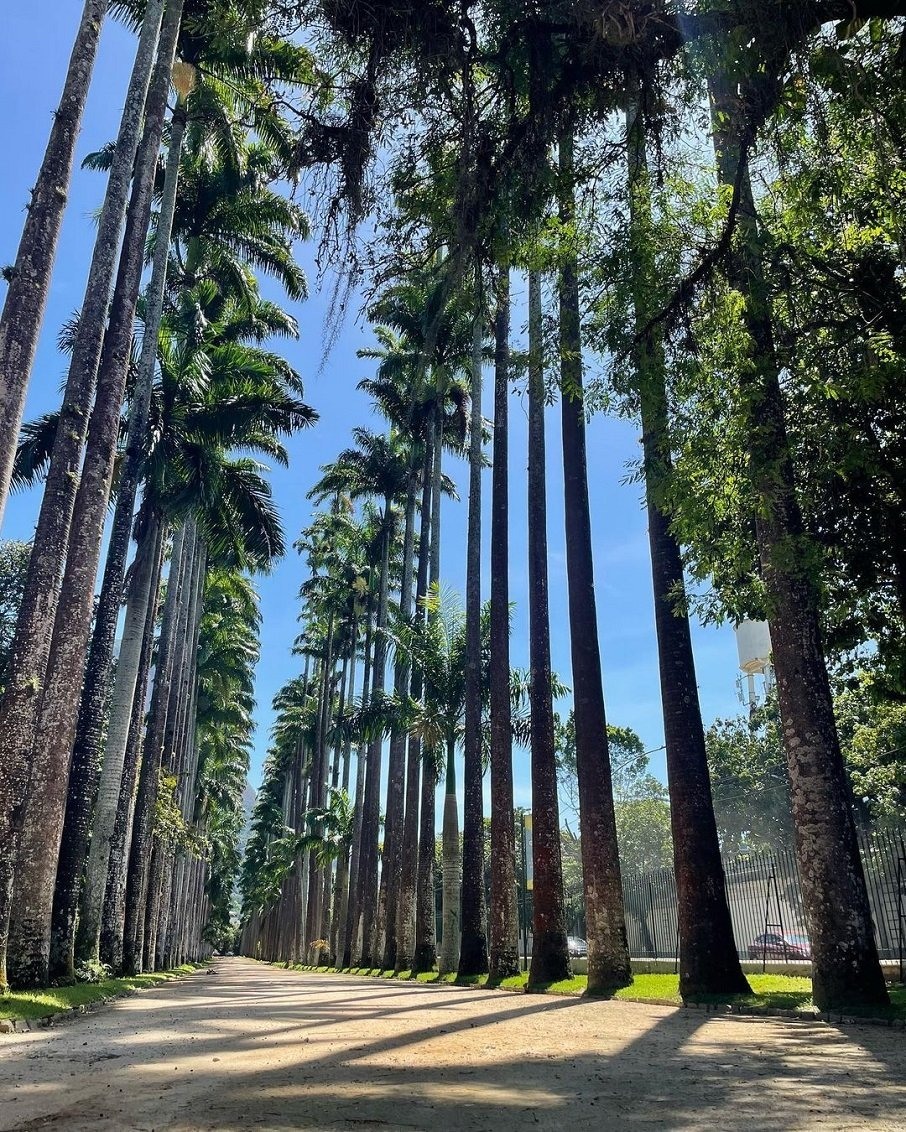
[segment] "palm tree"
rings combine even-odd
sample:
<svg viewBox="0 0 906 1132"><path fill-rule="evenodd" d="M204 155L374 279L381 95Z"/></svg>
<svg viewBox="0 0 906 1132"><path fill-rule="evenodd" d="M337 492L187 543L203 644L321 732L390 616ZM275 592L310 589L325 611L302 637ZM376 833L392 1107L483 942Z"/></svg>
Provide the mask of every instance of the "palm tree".
<svg viewBox="0 0 906 1132"><path fill-rule="evenodd" d="M58 598L91 402L94 394L114 268L158 40L164 0L148 0L101 215L83 303L73 341L70 366L61 411L61 424L54 441L13 648L10 679L0 703L0 724L6 737L9 770L0 788L0 968L0 985L6 984L6 959L14 864L19 855L21 805L27 797L39 797L54 784L46 761L30 766L29 754L41 698L37 693L44 683ZM24 984L31 985L40 972L29 955L23 955L18 973ZM27 920L31 909L20 902L21 914ZM46 894L35 892L41 905ZM22 857L25 869L31 862Z"/></svg>
<svg viewBox="0 0 906 1132"><path fill-rule="evenodd" d="M352 498L374 496L383 499L380 542L381 554L378 575L376 638L371 675L371 703L377 706L384 696L386 659L386 636L390 582L390 557L395 525L394 503L407 497L410 474L410 459L403 445L393 437L384 437L358 427L353 431L357 446L341 452L335 463L324 468L322 478L309 494L316 498L340 491ZM365 785L358 877L361 915L363 925L362 964L371 967L377 962L378 870L378 848L382 734L379 729L369 743Z"/></svg>
<svg viewBox="0 0 906 1132"><path fill-rule="evenodd" d="M75 151L109 0L85 0L64 84L36 184L32 190L25 223L14 263L5 273L8 289L0 320L0 453L0 522L2 520L11 479L15 447L46 304L72 173Z"/></svg>
<svg viewBox="0 0 906 1132"><path fill-rule="evenodd" d="M510 710L509 602L508 411L510 363L509 350L510 297L508 267L500 267L495 318L495 363L493 469L491 524L490 666L491 882L489 913L489 974L496 982L519 972L513 804L512 744Z"/></svg>
<svg viewBox="0 0 906 1132"><path fill-rule="evenodd" d="M568 243L560 268L560 332L561 406L567 570L579 802L582 831L581 844L588 947L588 989L592 993L627 984L632 979L624 913L599 646L587 473L580 300L575 225L573 136L571 127L566 127L559 137L560 206L559 215Z"/></svg>
<svg viewBox="0 0 906 1132"><path fill-rule="evenodd" d="M89 426L81 478L74 502L71 533L47 665L47 672L30 755L31 773L43 775L47 789L29 792L22 812L17 888L30 893L28 903L17 902L10 927L10 946L16 957L16 980L43 986L49 978L50 924L72 745L76 726L81 682L76 674L84 664L94 602L94 588L120 430L120 414L130 356L133 320L144 256L144 244L150 221L151 197L183 4L170 2L161 28L158 58L148 95L144 134L138 154L119 267Z"/></svg>
<svg viewBox="0 0 906 1132"><path fill-rule="evenodd" d="M476 263L475 275L471 367L470 472L467 543L464 759L464 806L461 946L458 967L460 977L487 973L488 957L484 889L484 833L483 802L481 598L481 476L483 464L482 441L482 354L485 306L480 268Z"/></svg>
<svg viewBox="0 0 906 1132"><path fill-rule="evenodd" d="M823 1010L852 1004L883 1005L889 1001L873 933L870 907L847 787L822 643L819 597L795 484L778 360L775 352L770 294L764 277L762 240L742 136L739 85L726 75L710 80L715 151L719 183L739 193L736 237L727 264L727 282L741 295L750 355L739 373L751 481L757 503L755 510L758 551L766 595L790 783L796 846L812 943L814 998ZM750 92L742 88L742 104Z"/></svg>
<svg viewBox="0 0 906 1132"><path fill-rule="evenodd" d="M443 855L443 897L441 950L438 963L441 974L457 970L460 939L459 927L461 875L462 866L456 793L455 752L463 737L466 705L465 668L467 649L465 616L450 594L443 594L434 583L425 602L428 618L414 623L400 623L392 633L396 646L407 653L413 667L422 670L422 703L412 703L412 730L418 733L426 759L433 759L436 767L442 758L445 766L445 789L442 833Z"/></svg>
<svg viewBox="0 0 906 1132"><path fill-rule="evenodd" d="M551 679L547 561L544 411L545 400L541 316L541 282L538 272L529 272L529 442L528 493L529 594L531 689L531 751L533 818L533 940L530 982L534 985L569 978L570 969L564 913L555 745Z"/></svg>
<svg viewBox="0 0 906 1132"><path fill-rule="evenodd" d="M746 993L749 987L740 967L730 915L713 804L685 594L682 554L663 501L672 471L665 364L662 344L653 333L636 348L637 381L642 422L646 494L668 774L678 909L678 929L680 953L680 990L683 995ZM637 325L646 327L650 321L654 280L650 187L641 103L636 94L627 109L629 203L633 238L634 306Z"/></svg>

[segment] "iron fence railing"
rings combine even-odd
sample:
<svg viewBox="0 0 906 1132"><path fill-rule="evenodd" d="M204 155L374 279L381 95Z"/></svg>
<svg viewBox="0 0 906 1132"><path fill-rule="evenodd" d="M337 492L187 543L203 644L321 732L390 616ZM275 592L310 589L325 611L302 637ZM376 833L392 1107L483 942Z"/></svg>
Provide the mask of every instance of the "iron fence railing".
<svg viewBox="0 0 906 1132"><path fill-rule="evenodd" d="M728 898L737 949L741 957L769 961L793 961L801 959L808 942L799 875L794 853L788 846L737 856L724 859ZM904 964L906 943L906 830L884 830L860 832L859 842L880 959ZM676 883L672 868L623 876L623 886L630 950L634 957L675 958L678 952Z"/></svg>

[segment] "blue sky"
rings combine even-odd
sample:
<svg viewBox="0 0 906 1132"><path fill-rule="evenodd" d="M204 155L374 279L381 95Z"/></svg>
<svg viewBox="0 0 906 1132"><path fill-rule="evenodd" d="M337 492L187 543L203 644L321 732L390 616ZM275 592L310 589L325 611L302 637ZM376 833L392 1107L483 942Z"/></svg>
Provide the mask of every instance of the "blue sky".
<svg viewBox="0 0 906 1132"><path fill-rule="evenodd" d="M596 417L589 426L588 447L600 634L609 720L636 729L649 750L663 745L645 516L638 486L621 483L639 452L637 430L628 422ZM0 52L0 89L4 162L0 183L0 264L13 261L29 188L38 170L83 0L31 0L26 4L5 4ZM293 309L301 328L301 340L286 347L287 357L306 379L306 398L320 413L320 424L290 442L291 467L273 470L274 489L290 543L310 518L306 494L322 465L347 444L352 426L373 421L367 400L355 387L369 365L356 359L356 349L371 339L352 311L322 371L320 366L329 280L320 294L312 247L300 248L300 257L310 271L311 299ZM27 417L56 405L64 367L54 345L60 325L81 302L94 228L92 216L102 200L103 184L98 174L76 171L47 316L29 396ZM262 656L257 683L259 725L251 779L257 783L271 719L270 701L277 688L299 668L289 649L297 631L298 591L304 564L293 551L259 585L263 611ZM135 43L120 26L108 22L78 150L78 160L115 136ZM527 664L526 586L526 419L524 402L514 396L511 406L511 596L516 605L512 651L514 665ZM548 418L550 588L553 667L570 683L558 408ZM732 629L693 627L701 701L705 721L738 713L736 649ZM464 588L465 504L450 503L444 516L444 583L461 592ZM36 493L14 496L8 508L2 537L29 538L40 501ZM517 804L530 804L527 754L519 753L515 768ZM464 466L451 460L447 468L465 494L467 479ZM485 474L485 561L486 565L490 477ZM652 771L664 778L663 754L652 754ZM521 309L525 282L513 279L517 309ZM485 413L491 416L491 391L486 381Z"/></svg>

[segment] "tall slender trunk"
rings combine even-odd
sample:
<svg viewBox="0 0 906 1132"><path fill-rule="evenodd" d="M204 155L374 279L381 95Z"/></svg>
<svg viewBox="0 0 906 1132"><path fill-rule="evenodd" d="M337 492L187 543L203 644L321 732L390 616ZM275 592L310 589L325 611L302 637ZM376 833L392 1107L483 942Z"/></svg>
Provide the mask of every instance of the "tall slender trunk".
<svg viewBox="0 0 906 1132"><path fill-rule="evenodd" d="M123 780L123 773L133 708L144 646L148 611L155 596L152 592L153 575L151 564L156 563L163 535L161 521L153 521L148 525L138 552L127 609L121 648L118 660L105 749L93 822L83 890L80 903L77 954L80 959L98 958L104 894L106 888L111 845Z"/></svg>
<svg viewBox="0 0 906 1132"><path fill-rule="evenodd" d="M439 974L446 974L456 971L460 952L460 921L462 861L460 844L455 767L455 741L451 739L447 741L444 806L442 828L442 935L438 966Z"/></svg>
<svg viewBox="0 0 906 1132"><path fill-rule="evenodd" d="M417 735L409 734L408 748L400 894L398 902L396 970L409 970L413 965L415 942L415 906L418 863L419 816L422 762L422 743ZM430 541L433 452L433 422L429 427L424 453L421 500L419 542L414 615L419 623L425 616L423 601L427 593ZM423 685L423 672L417 665L411 675L410 694L414 703L421 700Z"/></svg>
<svg viewBox="0 0 906 1132"><path fill-rule="evenodd" d="M167 161L154 255L145 313L145 333L129 418L128 441L117 488L117 499L76 726L71 773L53 909L51 961L52 971L71 973L75 919L82 867L87 849L93 801L99 773L104 714L108 696L113 653L135 503L147 439L147 427L178 182L179 167L186 124L186 105L180 96L172 117ZM100 369L100 383L111 367L126 366L132 336L135 302L119 307L115 296ZM157 66L149 103L162 86L162 100L165 107L173 58L173 49L181 23L182 0L168 4L161 32ZM145 209L145 222L132 235L127 224L123 253L138 249L137 268L140 275L150 213ZM154 170L157 166L160 136L158 132L151 155ZM152 149L148 122L143 148Z"/></svg>
<svg viewBox="0 0 906 1132"><path fill-rule="evenodd" d="M381 762L382 758L383 736L381 730L368 744L359 873L363 941L361 961L363 966L372 967L380 961L377 951L378 879L378 856ZM372 676L371 701L376 704L382 699L385 685L386 653L386 638L384 634L387 625L390 551L393 525L392 502L388 497L384 502L381 564L379 584L379 594Z"/></svg>
<svg viewBox="0 0 906 1132"><path fill-rule="evenodd" d="M530 981L534 985L569 978L570 968L565 924L551 677L547 556L544 411L545 397L541 317L541 282L537 271L529 273L528 492L531 749L533 816L533 942Z"/></svg>
<svg viewBox="0 0 906 1132"><path fill-rule="evenodd" d="M482 352L485 302L481 284L480 268L476 263L475 276L471 367L470 478L468 513L466 579L466 620L464 774L461 935L458 972L461 977L488 972L488 956L484 880L484 845L482 717L481 566L481 506L482 442Z"/></svg>
<svg viewBox="0 0 906 1132"><path fill-rule="evenodd" d="M654 332L636 348L637 379L641 410L648 523L677 892L681 995L692 995L748 992L749 988L738 959L728 903L713 803L688 616L685 606L685 587L681 549L670 528L670 520L662 502L672 469L669 431L665 360L661 343ZM633 239L635 323L645 327L653 314L654 276L650 187L643 121L637 96L630 100L627 112L629 203Z"/></svg>
<svg viewBox="0 0 906 1132"><path fill-rule="evenodd" d="M436 752L423 750L417 878L416 885L416 937L413 964L413 973L432 970L437 959L436 938L435 886L436 840L435 824L437 775ZM441 492L443 440L443 406L439 395L435 409L433 465L431 475L431 524L428 589L440 583Z"/></svg>
<svg viewBox="0 0 906 1132"><path fill-rule="evenodd" d="M30 756L30 791L23 808L15 890L17 895L10 927L10 946L15 958L14 978L19 985L46 985L49 979L51 916L73 742L92 618L96 579L120 430L120 418L152 196L181 7L171 2L146 109L145 130L138 157L111 315L90 423L81 478L74 506L71 533L49 657L46 680Z"/></svg>
<svg viewBox="0 0 906 1132"><path fill-rule="evenodd" d="M148 876L161 760L163 753L171 686L178 673L175 669L179 658L181 634L184 630L184 617L192 584L196 537L193 522L187 521L176 536L168 581L150 712L145 737L128 864L123 952L124 969L130 973L141 973L144 942L144 914L148 896Z"/></svg>
<svg viewBox="0 0 906 1132"><path fill-rule="evenodd" d="M560 332L561 404L566 550L577 769L581 830L581 848L588 948L588 989L592 993L627 984L632 980L624 911L599 646L587 468L580 304L577 254L570 248L563 258L560 271ZM568 127L559 138L560 191L559 214L567 239L575 239L573 135Z"/></svg>
<svg viewBox="0 0 906 1132"><path fill-rule="evenodd" d="M115 263L155 55L164 0L150 0L147 7L99 225L50 462L11 653L9 681L0 704L0 731L5 736L7 772L0 780L0 946L0 987L6 983L6 959L13 872L18 849L24 803L30 791L30 753L45 677L91 401L94 393Z"/></svg>
<svg viewBox="0 0 906 1132"><path fill-rule="evenodd" d="M344 846L337 863L334 907L332 920L331 941L331 949L335 965L341 962L345 948L345 930L349 895L348 894L351 844ZM344 699L344 709L342 719L346 718L353 702L355 692L358 633L357 616L354 612L352 619L351 640L348 662L347 682ZM342 771L340 781L340 789L348 796L350 780L351 748L351 737L347 734L342 743Z"/></svg>
<svg viewBox="0 0 906 1132"><path fill-rule="evenodd" d="M396 727L391 734L389 747L385 829L381 881L381 887L384 894L382 918L385 928L382 968L390 970L396 969L398 941L398 905L400 894L403 849L407 736L404 730ZM399 611L402 620L408 621L412 614L413 561L416 484L414 463L410 470L405 507L403 547L403 572L401 581ZM409 686L409 667L403 650L398 650L395 661L394 676L394 693L399 699L405 696Z"/></svg>
<svg viewBox="0 0 906 1132"><path fill-rule="evenodd" d="M332 694L333 646L334 616L332 611L328 619L324 655L322 663L311 777L312 786L311 807L323 808L326 803L327 751L326 738L327 724ZM317 854L313 849L308 852L307 865L308 888L305 916L308 947L321 938L321 908L320 889L324 871ZM319 953L305 958L317 964L320 958ZM318 834L323 830L319 823L311 832Z"/></svg>
<svg viewBox="0 0 906 1132"><path fill-rule="evenodd" d="M510 315L509 268L504 266L499 272L495 318L495 369L491 528L490 601L490 686L491 864L489 922L490 947L489 966L491 980L497 981L518 973L519 967L515 860L510 681L509 538L508 452L509 347Z"/></svg>
<svg viewBox="0 0 906 1132"><path fill-rule="evenodd" d="M353 838L350 856L349 892L345 925L345 938L340 963L341 967L350 967L358 952L358 935L361 916L361 906L359 880L361 857L365 781L365 746L361 743L357 750L357 763ZM373 614L370 597L366 609L366 622L361 702L364 706L369 701L373 650Z"/></svg>
<svg viewBox="0 0 906 1132"><path fill-rule="evenodd" d="M171 682L170 696L161 763L164 777L179 783L182 767L186 764L193 729L190 722L194 719L195 666L204 590L205 556L201 540L196 536L191 578L185 612L181 622L175 678ZM143 965L145 970L156 970L160 964L160 941L165 932L172 870L173 841L166 834L162 837L157 828L155 816L153 823L153 855L148 887L149 892L144 927Z"/></svg>
<svg viewBox="0 0 906 1132"><path fill-rule="evenodd" d="M151 599L147 612L138 677L132 705L128 737L114 827L111 835L100 939L100 959L116 972L122 968L128 854L131 840L144 727L146 700L160 596L160 584L163 565L163 550L162 546L151 587Z"/></svg>
<svg viewBox="0 0 906 1132"><path fill-rule="evenodd" d="M72 175L75 151L109 0L85 0L63 88L38 176L30 197L27 214L0 319L0 523L4 513L28 385L47 304L53 268Z"/></svg>
<svg viewBox="0 0 906 1132"><path fill-rule="evenodd" d="M762 238L744 151L737 136L739 92L724 78L711 81L714 139L719 182L724 186L741 185L736 234L727 264L728 283L744 297L743 317L750 344L750 356L739 372L740 403L747 425L749 472L754 493L758 549L766 596L792 803L796 848L811 939L814 1001L822 1009L889 1002L873 934L871 914L836 726L822 640L819 597L798 500L773 335L770 296L763 270Z"/></svg>

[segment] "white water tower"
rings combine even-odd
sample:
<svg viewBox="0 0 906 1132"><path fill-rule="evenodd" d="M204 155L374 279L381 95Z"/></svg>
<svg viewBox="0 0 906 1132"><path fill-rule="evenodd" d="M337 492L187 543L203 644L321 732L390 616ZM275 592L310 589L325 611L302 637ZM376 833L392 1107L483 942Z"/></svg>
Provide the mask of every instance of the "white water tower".
<svg viewBox="0 0 906 1132"><path fill-rule="evenodd" d="M742 678L738 681L741 701L748 704L751 711L758 704L755 677L759 675L764 679L764 694L768 694L773 684L773 669L771 663L772 650L769 627L767 621L758 621L744 620L737 625L735 630L740 669L745 674L746 687L744 692Z"/></svg>

